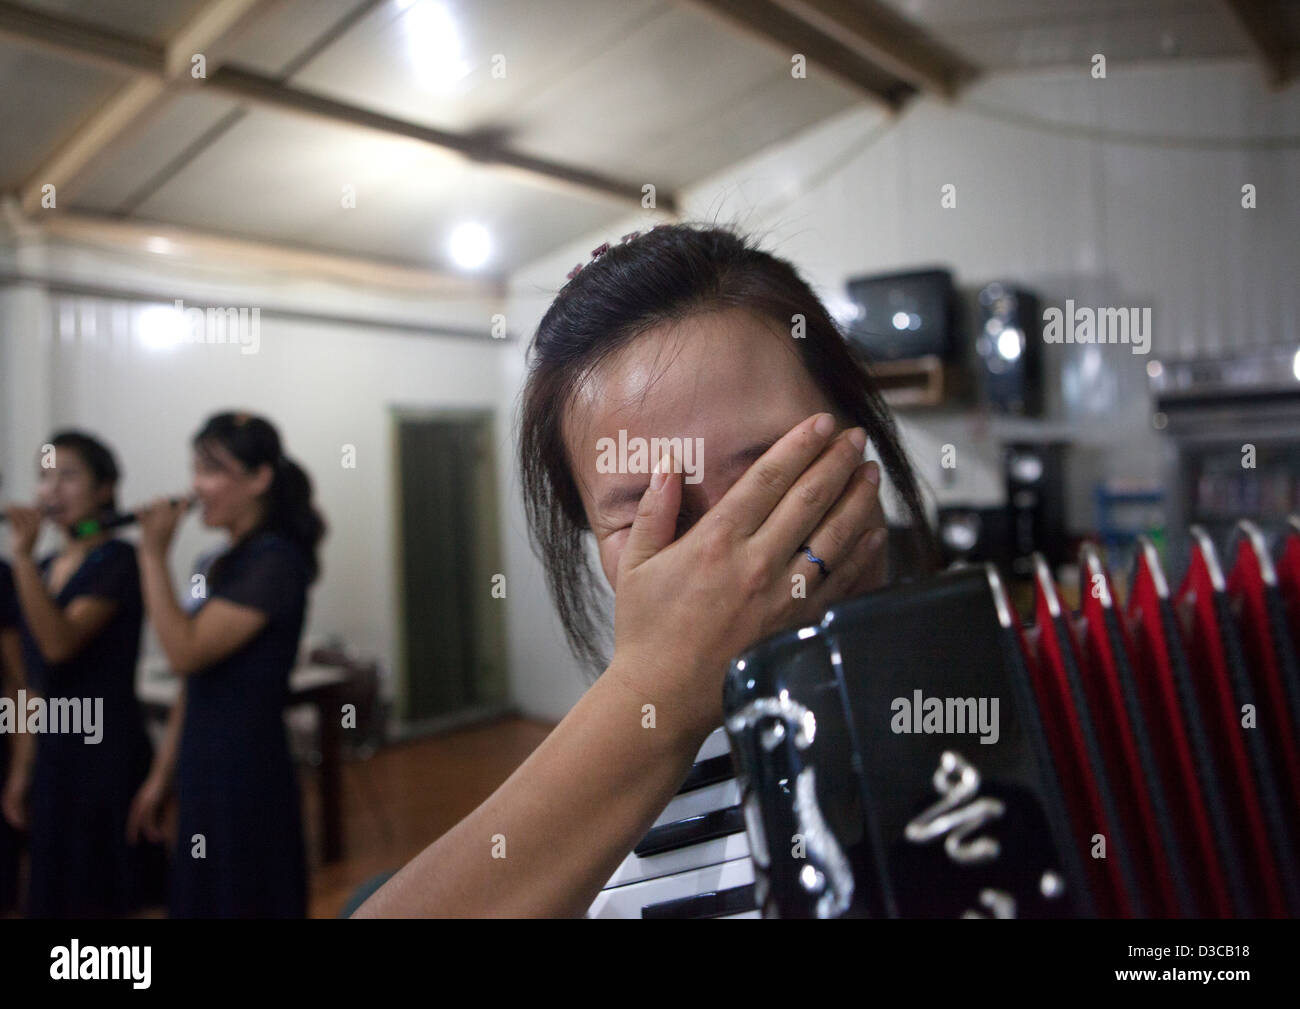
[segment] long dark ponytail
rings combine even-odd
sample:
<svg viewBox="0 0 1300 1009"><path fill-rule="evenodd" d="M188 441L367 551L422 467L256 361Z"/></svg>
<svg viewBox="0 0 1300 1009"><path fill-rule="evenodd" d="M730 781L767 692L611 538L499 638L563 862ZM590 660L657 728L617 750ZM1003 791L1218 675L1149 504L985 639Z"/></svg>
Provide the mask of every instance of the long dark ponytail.
<svg viewBox="0 0 1300 1009"><path fill-rule="evenodd" d="M276 532L301 547L308 560L310 575L313 581L319 573L317 549L326 532L324 519L312 503L313 487L309 475L284 453L280 436L274 425L263 417L241 412L223 412L210 417L193 439L193 446L200 451L213 444L220 445L250 471L267 464L273 469L272 483L263 497L264 509L259 529Z"/></svg>

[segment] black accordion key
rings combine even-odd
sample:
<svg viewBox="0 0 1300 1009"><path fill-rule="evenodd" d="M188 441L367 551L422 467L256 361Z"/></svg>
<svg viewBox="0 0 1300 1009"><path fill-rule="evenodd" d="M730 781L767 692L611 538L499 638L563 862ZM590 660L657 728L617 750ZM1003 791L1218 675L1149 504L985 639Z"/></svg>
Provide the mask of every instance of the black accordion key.
<svg viewBox="0 0 1300 1009"><path fill-rule="evenodd" d="M1093 913L1078 852L1073 842L1015 622L995 569L979 566L863 596L832 607L817 625L784 632L757 645L731 663L724 690L725 723L732 746L754 864L756 899L766 917L1063 917Z"/></svg>
<svg viewBox="0 0 1300 1009"><path fill-rule="evenodd" d="M734 778L734 770L730 753L695 762L677 791L679 795Z"/></svg>
<svg viewBox="0 0 1300 1009"><path fill-rule="evenodd" d="M711 918L757 910L753 883L717 891L713 891L649 905L642 908L642 919L692 919Z"/></svg>
<svg viewBox="0 0 1300 1009"><path fill-rule="evenodd" d="M734 806L662 824L651 829L634 849L634 854L640 857L658 854L732 834L745 831L745 821L740 807Z"/></svg>

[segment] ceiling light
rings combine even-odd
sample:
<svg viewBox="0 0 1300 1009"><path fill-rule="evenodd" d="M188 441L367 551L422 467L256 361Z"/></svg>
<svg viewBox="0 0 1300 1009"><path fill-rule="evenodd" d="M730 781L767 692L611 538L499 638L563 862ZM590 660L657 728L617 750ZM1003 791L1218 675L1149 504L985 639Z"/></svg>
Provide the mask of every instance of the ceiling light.
<svg viewBox="0 0 1300 1009"><path fill-rule="evenodd" d="M404 7L401 23L406 39L407 51L417 77L429 90L444 91L470 73L471 65L465 57L462 40L454 18L446 3L436 0L415 0Z"/></svg>
<svg viewBox="0 0 1300 1009"><path fill-rule="evenodd" d="M491 250L491 240L488 230L481 224L469 222L459 225L452 231L448 246L449 253L456 265L464 269L475 269L482 266L488 260Z"/></svg>
<svg viewBox="0 0 1300 1009"><path fill-rule="evenodd" d="M183 313L173 306L161 305L150 305L141 311L138 322L137 330L141 343L149 349L158 350L170 349L184 340L186 322Z"/></svg>

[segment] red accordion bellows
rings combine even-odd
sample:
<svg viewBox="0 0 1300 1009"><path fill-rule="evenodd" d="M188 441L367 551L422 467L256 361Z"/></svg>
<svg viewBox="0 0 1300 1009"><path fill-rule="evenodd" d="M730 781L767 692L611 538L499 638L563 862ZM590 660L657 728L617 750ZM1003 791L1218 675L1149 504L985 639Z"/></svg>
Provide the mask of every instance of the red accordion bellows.
<svg viewBox="0 0 1300 1009"><path fill-rule="evenodd" d="M1237 526L1234 566L1225 578L1209 536L1194 528L1190 562L1183 583L1171 597L1155 548L1141 540L1126 606L1121 610L1096 550L1086 545L1081 556L1080 607L1075 619L1063 612L1045 562L1038 561L1034 627L1020 634L1079 851L1084 858L1099 913L1108 916L1198 917L1295 916L1300 913L1300 683L1296 656L1300 635L1300 523L1293 522L1274 566L1258 530L1246 521Z"/></svg>

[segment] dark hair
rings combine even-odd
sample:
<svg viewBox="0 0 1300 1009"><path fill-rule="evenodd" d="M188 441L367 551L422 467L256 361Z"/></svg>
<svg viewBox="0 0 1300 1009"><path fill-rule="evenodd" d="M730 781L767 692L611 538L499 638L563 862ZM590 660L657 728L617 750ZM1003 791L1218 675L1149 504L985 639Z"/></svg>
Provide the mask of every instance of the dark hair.
<svg viewBox="0 0 1300 1009"><path fill-rule="evenodd" d="M577 272L556 296L541 321L528 349L529 372L523 393L517 443L528 534L545 567L548 586L571 649L597 675L609 661L599 642L610 633L597 578L585 555L583 536L589 527L562 434L564 414L575 391L598 364L649 329L706 312L729 308L744 308L787 329L797 314L805 319L805 337L790 341L817 386L854 425L864 427L910 520L920 565L928 571L937 563L937 551L917 483L889 411L869 374L849 349L845 337L814 292L790 263L759 249L752 239L716 225L666 224L610 248Z"/></svg>
<svg viewBox="0 0 1300 1009"><path fill-rule="evenodd" d="M325 521L312 504L313 485L306 472L284 454L278 430L263 417L241 412L223 412L210 417L193 439L193 446L200 451L212 444L220 445L250 471L266 464L273 469L273 480L263 498L264 508L259 528L279 533L302 548L307 557L311 580L319 574L317 548L326 531ZM217 577L215 567L211 576Z"/></svg>
<svg viewBox="0 0 1300 1009"><path fill-rule="evenodd" d="M116 488L121 472L114 454L108 446L94 436L79 430L66 429L55 433L47 442L57 450L64 449L74 451L90 471L97 487L110 487L112 492L106 511L117 512Z"/></svg>

